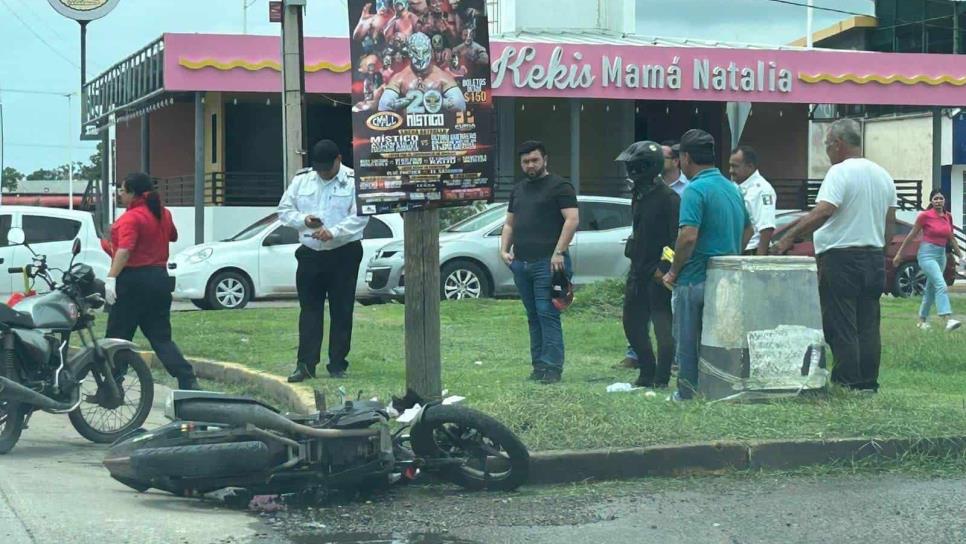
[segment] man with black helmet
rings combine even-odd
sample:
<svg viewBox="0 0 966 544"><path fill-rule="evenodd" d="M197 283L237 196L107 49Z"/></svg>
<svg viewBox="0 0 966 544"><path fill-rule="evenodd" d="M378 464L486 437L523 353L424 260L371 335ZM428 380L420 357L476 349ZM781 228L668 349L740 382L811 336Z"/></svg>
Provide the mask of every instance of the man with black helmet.
<svg viewBox="0 0 966 544"><path fill-rule="evenodd" d="M636 386L667 388L674 356L674 342L672 331L671 292L661 283L662 274L658 268L664 246L673 247L677 235L680 199L676 192L663 181L661 175L664 165L664 155L661 145L651 141L634 142L617 157L616 161L624 163L628 179L632 184L633 232L626 245L625 254L632 261L626 284L623 312L623 324L626 337L638 356L639 375ZM656 361L648 331L649 323L653 323L658 349Z"/></svg>

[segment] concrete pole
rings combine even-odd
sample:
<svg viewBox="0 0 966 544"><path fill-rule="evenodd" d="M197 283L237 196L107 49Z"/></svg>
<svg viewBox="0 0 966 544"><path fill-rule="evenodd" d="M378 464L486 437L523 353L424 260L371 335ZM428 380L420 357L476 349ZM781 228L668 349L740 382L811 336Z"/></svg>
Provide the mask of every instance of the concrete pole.
<svg viewBox="0 0 966 544"><path fill-rule="evenodd" d="M303 76L304 64L301 57L302 27L301 11L305 5L305 0L285 0L283 7L282 34L282 69L283 91L282 95L283 119L283 145L284 183L286 188L297 172L304 165L303 134Z"/></svg>
<svg viewBox="0 0 966 544"><path fill-rule="evenodd" d="M72 98L71 94L67 94L68 126L68 172L69 176L68 193L68 210L74 210L73 197L73 175L74 171L73 166L73 146L74 138L72 124Z"/></svg>
<svg viewBox="0 0 966 544"><path fill-rule="evenodd" d="M814 0L808 0L807 2L808 6L806 12L806 47L809 49L813 48L813 38Z"/></svg>
<svg viewBox="0 0 966 544"><path fill-rule="evenodd" d="M933 147L932 152L932 189L942 188L942 148L943 144L942 137L942 128L943 124L941 107L933 107L932 110ZM922 198L920 198L919 206L923 206ZM927 194L929 193L923 190L923 193ZM949 199L948 193L945 198Z"/></svg>
<svg viewBox="0 0 966 544"><path fill-rule="evenodd" d="M204 157L205 153L204 126L204 92L195 92L194 122L194 162L195 166L194 187L195 227L195 244L201 244L205 242L204 229L204 221L205 203L204 199L205 181L205 162Z"/></svg>
<svg viewBox="0 0 966 544"><path fill-rule="evenodd" d="M580 99L570 99L570 130L571 134L570 157L570 166L571 172L570 179L576 193L580 195L580 172L581 132L581 112L582 104Z"/></svg>

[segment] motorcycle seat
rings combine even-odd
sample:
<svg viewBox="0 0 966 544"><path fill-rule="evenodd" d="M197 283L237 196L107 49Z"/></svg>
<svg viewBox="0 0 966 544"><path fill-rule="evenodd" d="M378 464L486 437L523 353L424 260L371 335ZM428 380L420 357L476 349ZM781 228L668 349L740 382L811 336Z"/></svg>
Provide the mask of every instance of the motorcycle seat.
<svg viewBox="0 0 966 544"><path fill-rule="evenodd" d="M15 328L34 328L34 323L30 314L18 311L11 308L4 303L0 303L0 323L3 323Z"/></svg>

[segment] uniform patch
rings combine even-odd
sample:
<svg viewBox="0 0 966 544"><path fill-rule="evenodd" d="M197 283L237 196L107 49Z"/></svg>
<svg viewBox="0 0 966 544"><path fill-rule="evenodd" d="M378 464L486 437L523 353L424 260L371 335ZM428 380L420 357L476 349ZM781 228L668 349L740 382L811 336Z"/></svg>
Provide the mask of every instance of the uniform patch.
<svg viewBox="0 0 966 544"><path fill-rule="evenodd" d="M772 205L774 204L774 200L771 194L763 194L762 197L762 204L768 206L768 205Z"/></svg>

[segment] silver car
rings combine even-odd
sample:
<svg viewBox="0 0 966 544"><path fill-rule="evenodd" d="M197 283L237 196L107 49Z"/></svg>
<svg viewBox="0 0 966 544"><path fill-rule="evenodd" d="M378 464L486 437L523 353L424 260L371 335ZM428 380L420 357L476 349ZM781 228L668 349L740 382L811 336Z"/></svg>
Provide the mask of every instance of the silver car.
<svg viewBox="0 0 966 544"><path fill-rule="evenodd" d="M441 297L445 299L460 299L515 295L517 292L510 269L503 263L499 253L500 237L507 210L507 204L497 204L442 231L440 235ZM629 261L624 255L624 245L631 233L632 221L631 200L622 198L578 196L580 220L577 233L570 247L575 285L582 285L609 278L624 278L629 268ZM403 240L396 240L382 247L368 263L365 277L373 298L402 300L405 286Z"/></svg>

